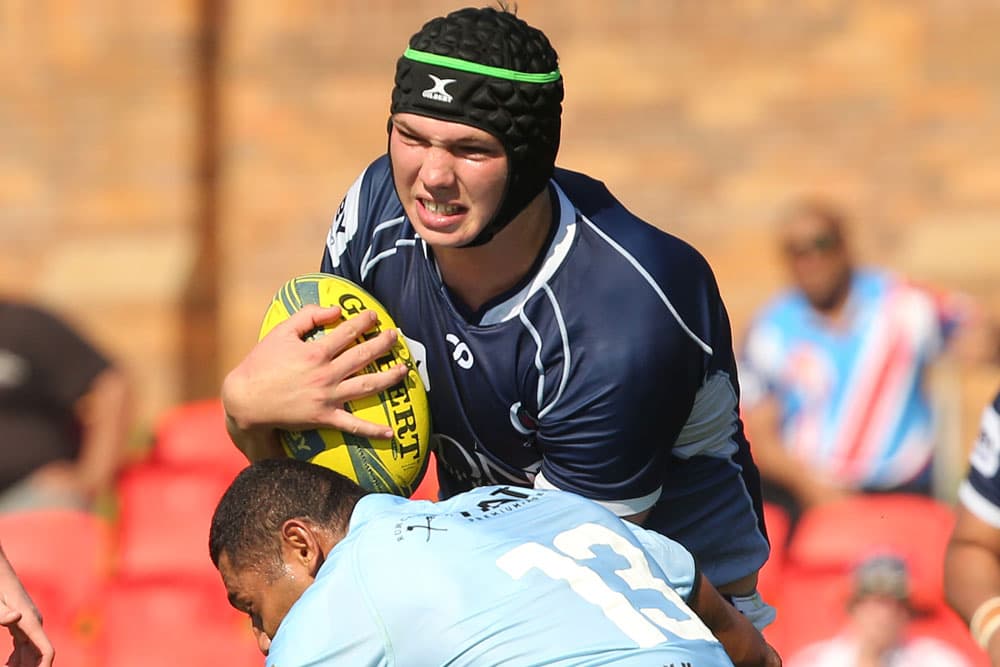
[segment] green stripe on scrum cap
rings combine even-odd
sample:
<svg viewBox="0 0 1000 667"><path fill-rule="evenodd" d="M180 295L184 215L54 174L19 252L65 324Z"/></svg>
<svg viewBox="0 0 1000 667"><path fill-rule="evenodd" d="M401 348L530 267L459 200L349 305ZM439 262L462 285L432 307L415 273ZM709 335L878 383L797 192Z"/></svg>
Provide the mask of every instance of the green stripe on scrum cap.
<svg viewBox="0 0 1000 667"><path fill-rule="evenodd" d="M542 84L556 81L560 79L561 75L558 69L547 73L530 73L485 65L457 58L444 56L408 48L404 52L403 57L413 61L431 65L444 67L455 70L518 82Z"/></svg>

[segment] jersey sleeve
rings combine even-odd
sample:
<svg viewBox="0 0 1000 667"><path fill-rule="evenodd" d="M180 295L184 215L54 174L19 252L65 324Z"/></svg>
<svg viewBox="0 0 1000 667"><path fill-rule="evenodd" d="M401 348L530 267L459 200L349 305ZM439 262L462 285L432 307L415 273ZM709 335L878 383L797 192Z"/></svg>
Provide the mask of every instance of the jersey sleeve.
<svg viewBox="0 0 1000 667"><path fill-rule="evenodd" d="M926 287L912 285L913 289L918 289L930 300L935 314L938 327L938 333L942 342L947 342L958 330L974 321L978 316L977 310L972 299L965 294Z"/></svg>
<svg viewBox="0 0 1000 667"><path fill-rule="evenodd" d="M340 276L365 287L369 267L383 249L378 247L380 223L402 214L401 207L396 198L387 156L382 156L370 164L349 188L338 208L328 232L320 268L321 272Z"/></svg>
<svg viewBox="0 0 1000 667"><path fill-rule="evenodd" d="M562 355L562 364L539 364L545 369L544 379L566 377L565 390L555 402L539 407L538 444L542 452L542 462L535 486L571 491L597 501L621 516L642 512L653 506L661 495L664 472L671 464L671 455L686 457L703 454L727 458L737 447L730 439L738 425L736 381L729 324L714 276L705 258L688 244L633 217L599 183L561 172L559 180L578 209L585 242L599 267L588 264L588 272L602 277L587 283L587 304L575 301L588 316L565 323L566 348L576 356ZM573 302L573 294L554 294L554 302ZM530 395L531 383L525 383L524 395Z"/></svg>
<svg viewBox="0 0 1000 667"><path fill-rule="evenodd" d="M970 464L967 476L959 488L959 501L972 513L985 522L1000 529L1000 393L998 393L992 404L984 410L979 433L970 456Z"/></svg>

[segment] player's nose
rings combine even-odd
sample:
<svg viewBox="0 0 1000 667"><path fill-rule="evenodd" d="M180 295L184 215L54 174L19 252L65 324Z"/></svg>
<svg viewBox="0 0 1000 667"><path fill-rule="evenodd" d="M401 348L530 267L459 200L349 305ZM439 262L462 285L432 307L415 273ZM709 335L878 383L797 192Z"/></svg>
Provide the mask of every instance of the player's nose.
<svg viewBox="0 0 1000 667"><path fill-rule="evenodd" d="M420 178L428 189L448 188L454 184L454 157L448 149L432 145L426 152L420 170Z"/></svg>

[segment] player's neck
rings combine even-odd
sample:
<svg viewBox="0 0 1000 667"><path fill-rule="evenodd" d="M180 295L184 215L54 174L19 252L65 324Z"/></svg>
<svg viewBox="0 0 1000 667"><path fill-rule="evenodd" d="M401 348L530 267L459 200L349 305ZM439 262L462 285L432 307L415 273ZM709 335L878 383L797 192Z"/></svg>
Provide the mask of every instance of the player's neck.
<svg viewBox="0 0 1000 667"><path fill-rule="evenodd" d="M471 311L478 311L484 304L518 284L532 268L548 237L553 222L553 208L547 188L535 198L514 220L490 241L482 246L463 248L434 248L435 259L442 277L452 293L462 301Z"/></svg>

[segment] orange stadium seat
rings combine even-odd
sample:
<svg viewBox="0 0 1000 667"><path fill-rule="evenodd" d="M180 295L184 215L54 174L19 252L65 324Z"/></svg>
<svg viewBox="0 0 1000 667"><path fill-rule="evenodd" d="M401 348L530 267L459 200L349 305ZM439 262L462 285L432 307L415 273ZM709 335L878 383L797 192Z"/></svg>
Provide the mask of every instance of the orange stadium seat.
<svg viewBox="0 0 1000 667"><path fill-rule="evenodd" d="M105 630L101 644L102 667L174 667L180 663L188 667L261 667L263 660L250 629L248 619L229 606L221 581L216 581L214 585L206 583L151 582L141 583L117 582L109 589L105 607Z"/></svg>
<svg viewBox="0 0 1000 667"><path fill-rule="evenodd" d="M230 472L233 477L247 464L247 460L232 443L226 431L224 411L219 399L207 399L180 404L162 414L155 427L151 462L178 467L191 466L202 468L213 467Z"/></svg>
<svg viewBox="0 0 1000 667"><path fill-rule="evenodd" d="M57 649L59 664L77 667L101 667L98 651L98 635L101 630L101 603L109 581L112 542L111 529L106 520L91 513L68 510L38 510L0 515L0 544L32 598L44 616L46 630ZM6 657L10 650L9 634L0 632L0 657Z"/></svg>
<svg viewBox="0 0 1000 667"><path fill-rule="evenodd" d="M134 579L194 578L215 580L218 576L209 558L207 544L211 517L217 503L232 479L233 473L222 469L177 469L142 462L125 471L119 483L118 559L116 573L119 578Z"/></svg>

